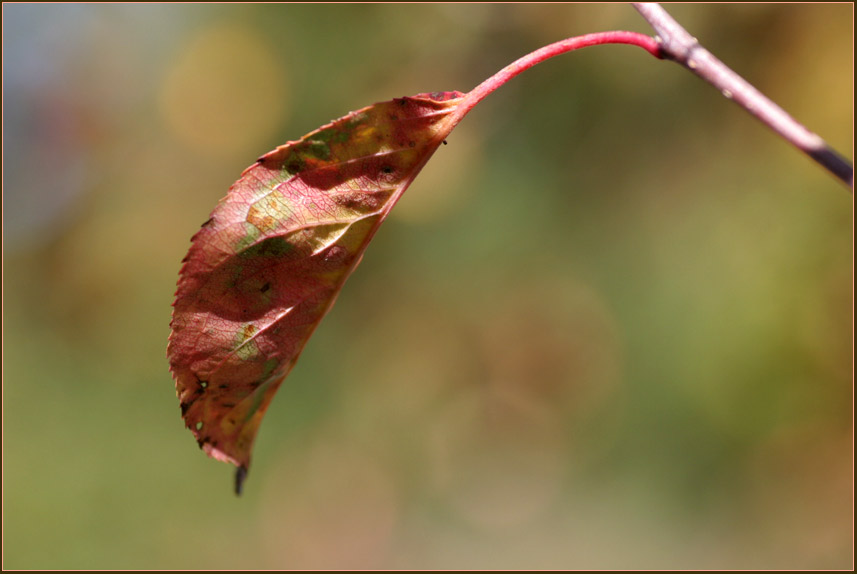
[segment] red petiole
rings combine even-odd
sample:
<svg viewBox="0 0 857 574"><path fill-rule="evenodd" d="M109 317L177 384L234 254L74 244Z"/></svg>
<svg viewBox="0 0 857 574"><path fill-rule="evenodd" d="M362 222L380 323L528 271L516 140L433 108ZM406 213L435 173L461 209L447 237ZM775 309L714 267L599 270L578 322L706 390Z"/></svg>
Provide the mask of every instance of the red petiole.
<svg viewBox="0 0 857 574"><path fill-rule="evenodd" d="M455 125L477 104L489 94L522 72L550 58L582 48L604 44L626 44L633 45L643 48L657 58L663 58L659 43L655 38L639 33L627 31L608 31L569 38L550 44L522 57L508 65L467 93L451 119Z"/></svg>

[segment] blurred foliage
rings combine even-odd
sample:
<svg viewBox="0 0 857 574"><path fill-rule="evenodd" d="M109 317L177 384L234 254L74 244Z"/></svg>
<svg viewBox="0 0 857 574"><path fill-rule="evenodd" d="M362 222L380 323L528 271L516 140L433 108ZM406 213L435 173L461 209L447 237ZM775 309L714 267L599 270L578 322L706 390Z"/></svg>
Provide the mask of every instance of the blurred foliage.
<svg viewBox="0 0 857 574"><path fill-rule="evenodd" d="M206 459L183 426L164 353L175 280L190 237L245 167L267 150L371 102L424 91L468 89L516 57L563 37L610 29L651 30L628 5L129 5L3 4L3 341L3 567L15 569L418 568L848 568L853 564L852 415L852 197L840 184L691 74L628 46L597 47L551 60L513 80L466 117L398 205L271 407L261 431L243 499L231 495L231 467ZM853 4L727 5L669 5L670 12L710 50L850 158L853 137Z"/></svg>

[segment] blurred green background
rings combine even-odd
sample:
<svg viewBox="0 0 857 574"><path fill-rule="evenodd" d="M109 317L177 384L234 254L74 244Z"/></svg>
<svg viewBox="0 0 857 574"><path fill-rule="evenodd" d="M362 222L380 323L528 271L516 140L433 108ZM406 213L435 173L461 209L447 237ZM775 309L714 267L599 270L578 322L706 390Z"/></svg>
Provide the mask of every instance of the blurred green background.
<svg viewBox="0 0 857 574"><path fill-rule="evenodd" d="M487 99L457 128L394 210L266 414L243 498L232 495L232 467L207 459L183 425L165 354L174 284L190 238L244 168L266 151L371 102L427 91L467 89L533 48L569 36L610 29L651 30L629 5L3 5L3 567L15 569L418 568L842 568L852 567L852 276L852 196L843 186L689 72L628 46L602 46L559 57L527 72ZM669 11L718 56L850 159L853 149L853 4L755 5L669 5Z"/></svg>

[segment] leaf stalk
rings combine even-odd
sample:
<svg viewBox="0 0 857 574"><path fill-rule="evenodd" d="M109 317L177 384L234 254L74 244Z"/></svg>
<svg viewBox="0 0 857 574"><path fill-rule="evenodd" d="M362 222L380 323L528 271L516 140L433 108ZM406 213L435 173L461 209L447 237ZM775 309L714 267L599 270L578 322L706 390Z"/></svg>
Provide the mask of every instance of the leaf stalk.
<svg viewBox="0 0 857 574"><path fill-rule="evenodd" d="M662 58L661 47L655 38L639 33L627 31L608 31L569 38L550 44L522 57L508 65L481 83L467 94L455 113L454 120L456 124L476 105L488 95L520 73L544 61L559 55L586 47L605 44L626 44L633 45L643 48L657 58Z"/></svg>

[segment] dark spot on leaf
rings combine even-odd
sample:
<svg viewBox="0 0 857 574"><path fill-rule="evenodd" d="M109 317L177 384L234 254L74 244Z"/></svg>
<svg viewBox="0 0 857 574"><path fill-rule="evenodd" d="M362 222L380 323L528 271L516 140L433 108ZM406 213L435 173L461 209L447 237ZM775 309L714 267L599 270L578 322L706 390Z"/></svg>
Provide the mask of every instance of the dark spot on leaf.
<svg viewBox="0 0 857 574"><path fill-rule="evenodd" d="M390 166L384 166L381 171L386 174L390 174L394 171L392 167Z"/></svg>
<svg viewBox="0 0 857 574"><path fill-rule="evenodd" d="M182 402L184 403L180 403L181 412L183 417L185 416L187 411L191 405L193 403L191 402L186 403Z"/></svg>
<svg viewBox="0 0 857 574"><path fill-rule="evenodd" d="M228 408L232 408L236 406L235 403L222 403L221 407L222 406Z"/></svg>
<svg viewBox="0 0 857 574"><path fill-rule="evenodd" d="M409 145L410 148L416 147L414 146L416 145L414 141L409 141L408 145Z"/></svg>
<svg viewBox="0 0 857 574"><path fill-rule="evenodd" d="M211 223L213 222L213 218L210 218L204 222L200 227L205 227Z"/></svg>
<svg viewBox="0 0 857 574"><path fill-rule="evenodd" d="M198 438L197 441L199 448L203 448L203 446L205 443L205 439L203 438Z"/></svg>
<svg viewBox="0 0 857 574"><path fill-rule="evenodd" d="M217 388L222 389L228 389L229 387L229 386L225 384L222 384Z"/></svg>
<svg viewBox="0 0 857 574"><path fill-rule="evenodd" d="M270 288L270 283L266 283L260 288L260 292L264 293L268 291Z"/></svg>
<svg viewBox="0 0 857 574"><path fill-rule="evenodd" d="M284 166L287 172L292 175L297 174L304 170L305 166L305 162L303 158L295 152L292 152L289 156Z"/></svg>
<svg viewBox="0 0 857 574"><path fill-rule="evenodd" d="M445 140L442 141L443 145L447 145L449 143Z"/></svg>

